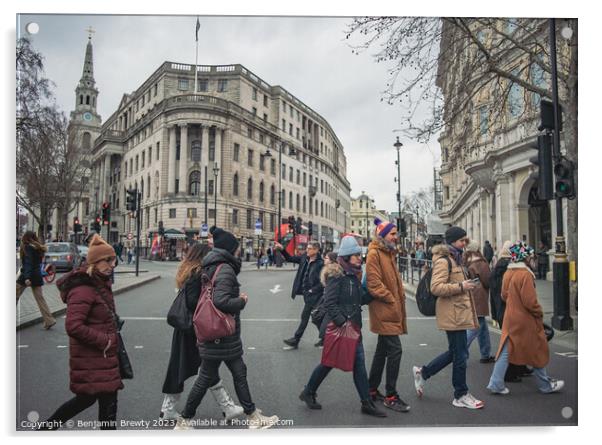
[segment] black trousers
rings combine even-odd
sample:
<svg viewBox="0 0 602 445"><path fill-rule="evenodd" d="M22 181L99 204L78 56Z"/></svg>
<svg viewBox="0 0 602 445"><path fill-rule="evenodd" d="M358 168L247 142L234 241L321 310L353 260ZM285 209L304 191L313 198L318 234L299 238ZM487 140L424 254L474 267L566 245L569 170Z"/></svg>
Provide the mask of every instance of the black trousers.
<svg viewBox="0 0 602 445"><path fill-rule="evenodd" d="M91 406L98 400L98 419L100 423L100 429L105 430L115 430L117 425L116 419L117 409L117 392L110 393L101 393L93 395L79 394L66 402L57 409L47 421L48 424L61 422L65 422ZM54 430L59 426L50 428Z"/></svg>
<svg viewBox="0 0 602 445"><path fill-rule="evenodd" d="M198 377L193 386L188 397L184 410L182 413L182 417L189 419L194 417L199 406L208 389L219 382L219 370L222 360L215 360L203 359L200 368ZM245 414L252 414L255 410L255 406L252 400L247 380L247 368L241 356L238 358L224 361L231 373L233 378L233 382L238 399L244 410Z"/></svg>
<svg viewBox="0 0 602 445"><path fill-rule="evenodd" d="M398 335L378 335L377 344L369 375L369 385L370 389L377 389L381 382L386 363L386 396L392 396L397 394L396 387L396 383L399 375L400 363L402 355L402 348L400 339Z"/></svg>
<svg viewBox="0 0 602 445"><path fill-rule="evenodd" d="M317 305L317 301L313 299L309 299L304 296L304 306L303 310L301 314L301 321L294 335L294 336L298 343L302 337L311 317L311 312L315 307Z"/></svg>
<svg viewBox="0 0 602 445"><path fill-rule="evenodd" d="M546 277L548 266L547 264L538 264L538 279L546 279Z"/></svg>

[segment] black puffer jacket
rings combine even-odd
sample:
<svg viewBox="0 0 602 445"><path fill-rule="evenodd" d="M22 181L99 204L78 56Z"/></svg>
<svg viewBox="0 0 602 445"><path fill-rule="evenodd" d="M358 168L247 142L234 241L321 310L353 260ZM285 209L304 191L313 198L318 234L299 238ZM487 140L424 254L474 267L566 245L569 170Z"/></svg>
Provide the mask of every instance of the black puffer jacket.
<svg viewBox="0 0 602 445"><path fill-rule="evenodd" d="M22 258L21 272L17 280L20 285L25 286L25 281L29 279L33 288L44 285L42 277L40 266L44 256L44 253L37 250L31 245L25 245L25 255L23 259Z"/></svg>
<svg viewBox="0 0 602 445"><path fill-rule="evenodd" d="M503 278L504 275L510 262L510 258L500 258L491 272L489 279L489 285L491 312L491 317L501 326L503 322L503 318L506 305L501 297L501 293Z"/></svg>
<svg viewBox="0 0 602 445"><path fill-rule="evenodd" d="M236 326L235 334L210 342L204 342L199 345L199 351L201 359L218 360L231 360L242 356L243 350L241 338L240 311L244 309L246 302L240 296L240 285L237 279L241 266L241 260L235 257L226 250L215 248L203 259L203 272L211 279L219 264L223 265L214 281L214 306L222 312L234 315Z"/></svg>
<svg viewBox="0 0 602 445"><path fill-rule="evenodd" d="M370 303L373 299L363 289L359 280L354 274L345 272L341 266L337 264L330 264L325 266L322 275L325 283L324 298L324 304L327 314L328 319L332 320L337 326L341 326L349 319L352 321L361 329L362 325L361 306Z"/></svg>

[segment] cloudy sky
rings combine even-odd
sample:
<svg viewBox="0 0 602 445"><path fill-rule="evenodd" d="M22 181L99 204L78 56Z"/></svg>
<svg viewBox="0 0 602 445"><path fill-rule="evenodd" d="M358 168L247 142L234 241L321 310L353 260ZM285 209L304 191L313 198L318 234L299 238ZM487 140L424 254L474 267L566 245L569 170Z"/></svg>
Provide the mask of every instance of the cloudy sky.
<svg viewBox="0 0 602 445"><path fill-rule="evenodd" d="M381 103L380 95L387 81L386 65L375 63L369 53L353 55L344 32L351 18L289 17L236 17L200 16L201 28L199 35L199 64L219 65L240 63L271 85L281 85L327 119L343 144L348 160L348 176L354 197L364 191L373 196L377 207L391 211L396 209L396 184L393 180L396 175L394 142L397 134L393 132L399 125L399 108ZM81 76L89 26L96 30L93 37L94 53L94 75L99 91L98 110L104 120L116 110L123 93L134 91L165 61L195 64L195 16L59 15L25 15L19 16L17 34L31 37L34 47L44 55L46 76L56 83L56 95L59 106L68 114L74 107L75 97L74 90ZM435 141L427 146L402 139L403 147L401 157L402 194L431 186L434 163L439 163L439 146ZM24 29L31 21L39 24L39 32L32 36Z"/></svg>

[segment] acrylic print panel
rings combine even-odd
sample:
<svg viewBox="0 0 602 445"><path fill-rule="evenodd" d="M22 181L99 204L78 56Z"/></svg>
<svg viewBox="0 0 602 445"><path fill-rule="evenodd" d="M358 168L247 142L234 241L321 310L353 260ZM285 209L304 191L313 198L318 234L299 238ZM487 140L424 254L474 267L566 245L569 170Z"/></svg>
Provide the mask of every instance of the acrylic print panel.
<svg viewBox="0 0 602 445"><path fill-rule="evenodd" d="M50 424L68 432L114 427L121 430L167 430L176 427L180 413L191 419L178 425L202 429L243 429L257 424L278 429L577 425L577 330L566 328L540 349L548 376L565 384L556 394L540 394L538 376L522 372L517 381L504 383L511 393L496 396L488 389L501 336L499 325L487 313L481 333L470 345L464 379L461 362L454 368L449 350L465 351L464 331L439 331L437 318L421 316L413 298L425 264L438 255L447 225L459 225L482 246L489 239L499 264L502 243L514 233L535 247L543 240L549 249L556 229L548 207L533 194L523 144L514 141L519 127L534 140L535 97L529 90L528 69L522 86L511 89L512 112L495 108L496 100L467 120L466 139L501 133L506 136L458 153L451 135L433 125L443 104L450 107L456 71L473 59L439 58L441 31L459 40L448 20L397 18L396 24L421 30L433 51L375 63L361 29L371 24L345 17L128 16L19 14L17 22L17 158L18 234L32 231L47 248L42 263L56 268L56 279L40 288L49 312L44 320L31 287L24 289L17 306L16 431L27 431ZM165 319L189 266L205 256L206 265L223 263L229 289L216 285L215 306L240 318L235 335L201 346L201 379L196 378L200 360L193 332L174 331ZM361 350L355 354L355 373L320 367L323 352L320 329L311 322L311 309L327 300L327 317L346 314L362 327ZM339 252L342 257L375 249L380 261L368 254L368 283L382 281L384 287L370 290L377 299L355 311L361 291L358 280L335 263L323 267L328 278L323 301L317 263L305 264L313 240L320 243L321 253ZM124 322L121 333L133 369L134 379L120 379L113 317L85 271L91 261L99 273L111 271L106 256L117 256L112 287L101 292ZM501 28L521 38L530 26L546 35L547 21L505 20L485 21L477 34L485 46ZM422 58L427 76L448 62L445 78L428 77L406 96L395 96L410 72L405 62ZM542 273L534 288L547 324L554 312L552 283ZM47 270L38 273L37 242L24 258L23 282L48 279ZM382 239L400 216L406 229L397 239L400 261L396 262ZM516 298L503 322L529 331L537 321L516 317ZM55 246L85 245L96 232L115 250L102 243L55 254ZM414 369L424 366L432 373L418 398ZM400 267L405 292L395 291L391 282ZM389 71L399 67L398 86L388 90ZM457 401L467 389L486 408L466 409L475 402L470 397ZM569 254L577 232L568 219L567 243ZM493 86L474 97L485 98L504 93ZM539 88L552 88L545 74L536 78ZM467 181L461 195L456 173ZM435 233L431 221L442 222L443 231ZM199 277L188 283L199 295ZM370 401L376 390L388 399ZM287 255L278 253L278 241L286 245ZM375 226L375 218L393 223ZM559 52L568 49L559 37ZM67 278L70 268L84 266ZM522 343L527 355L531 340ZM248 295L246 306L238 292Z"/></svg>

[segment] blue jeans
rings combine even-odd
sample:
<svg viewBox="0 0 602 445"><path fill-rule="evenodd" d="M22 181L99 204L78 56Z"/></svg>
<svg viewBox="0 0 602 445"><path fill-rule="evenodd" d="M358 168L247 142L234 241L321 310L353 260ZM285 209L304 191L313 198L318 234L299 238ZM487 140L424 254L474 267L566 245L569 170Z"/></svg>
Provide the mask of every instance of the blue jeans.
<svg viewBox="0 0 602 445"><path fill-rule="evenodd" d="M485 317L478 317L479 324L479 328L472 330L467 330L467 348L469 349L472 342L478 337L479 348L480 350L481 358L485 359L490 357L491 352L491 348L490 337L487 323Z"/></svg>
<svg viewBox="0 0 602 445"><path fill-rule="evenodd" d="M506 340L498 358L496 362L487 388L494 392L501 392L505 387L504 376L508 367L509 360L508 345L508 340ZM552 389L550 379L547 375L545 368L537 368L533 367L533 373L535 376L539 390L544 393L549 393Z"/></svg>
<svg viewBox="0 0 602 445"><path fill-rule="evenodd" d="M365 356L361 337L356 350L355 364L354 362L353 377L355 386L362 401L369 400L369 394L368 379L365 364ZM333 368L320 364L314 369L314 370L305 388L305 391L310 394L315 394L320 385L332 369Z"/></svg>
<svg viewBox="0 0 602 445"><path fill-rule="evenodd" d="M452 384L454 388L454 398L458 399L468 393L468 388L466 382L466 372L468 353L466 329L457 331L446 331L448 341L449 349L432 360L429 364L422 367L421 374L426 381L431 377L436 374L451 363L453 363L452 378Z"/></svg>

